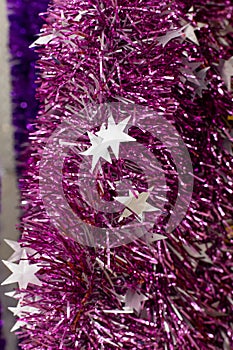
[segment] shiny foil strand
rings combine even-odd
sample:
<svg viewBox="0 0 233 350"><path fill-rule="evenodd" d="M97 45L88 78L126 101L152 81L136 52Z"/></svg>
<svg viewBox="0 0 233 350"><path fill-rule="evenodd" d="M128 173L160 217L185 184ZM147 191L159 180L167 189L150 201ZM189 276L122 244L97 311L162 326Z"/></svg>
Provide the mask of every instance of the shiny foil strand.
<svg viewBox="0 0 233 350"><path fill-rule="evenodd" d="M232 55L232 28L233 9L231 1L172 1L109 1L55 0L49 7L43 31L44 36L56 33L51 41L37 49L40 55L37 97L40 103L40 110L36 123L36 131L31 133L31 154L27 162L27 173L20 183L23 198L22 243L36 250L40 254L30 257L30 261L42 265L37 275L43 282L41 287L29 285L23 301L38 308L40 313L26 316L27 324L18 333L22 349L106 349L110 349L229 350L233 347L232 272L232 166L231 141L227 135L231 135L232 97L220 75L218 68L219 59L228 60ZM177 129L189 150L193 165L194 177L194 191L187 215L176 229L164 240L148 244L142 239L110 250L84 247L69 237L69 233L62 235L50 222L39 193L39 170L41 155L47 139L62 121L79 113L80 109L88 102L98 103L115 101L117 98L150 107L172 122ZM177 187L176 169L166 150L158 152L159 143L137 130L131 130L132 134L155 154L164 166L169 186L169 201L174 204ZM79 214L75 199L79 194L72 184L75 180L80 158L71 148L70 155L65 161L63 188L70 206ZM185 21L196 27L198 23L203 23L199 30L195 31L199 44L178 38L169 41L165 46L157 45L161 37L171 30L180 28ZM206 74L207 88L202 90L202 96L198 95L194 85L186 81L187 61L200 62L199 70L210 67ZM122 298L126 295L135 306L133 313L124 312ZM154 226L154 233L164 233L163 222ZM118 175L123 171L116 163L105 166L115 170ZM50 190L54 189L55 175L51 174ZM128 168L125 176L133 176L134 171ZM86 211L85 216L94 221L91 212ZM84 138L81 145L88 147L88 138ZM138 182L143 189L143 179L139 175ZM114 181L110 171L105 170L109 178ZM194 6L191 20L189 9ZM53 205L59 205L55 195ZM145 300L136 302L143 295Z"/></svg>

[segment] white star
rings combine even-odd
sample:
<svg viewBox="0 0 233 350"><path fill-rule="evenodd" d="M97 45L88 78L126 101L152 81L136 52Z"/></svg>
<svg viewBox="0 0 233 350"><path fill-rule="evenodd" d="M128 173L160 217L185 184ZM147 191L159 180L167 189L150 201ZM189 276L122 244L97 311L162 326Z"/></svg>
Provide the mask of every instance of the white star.
<svg viewBox="0 0 233 350"><path fill-rule="evenodd" d="M14 316L22 317L26 314L33 314L41 312L38 310L40 309L27 305L23 305L22 306L21 301L19 301L16 307L8 307L8 309L12 312Z"/></svg>
<svg viewBox="0 0 233 350"><path fill-rule="evenodd" d="M7 279L0 284L4 285L9 284L17 282L19 284L19 288L22 289L26 289L29 283L31 283L37 285L42 285L42 283L35 275L35 273L39 271L41 268L36 264L29 264L28 260L21 260L18 264L10 262L3 260L3 263L12 271L12 275L7 278ZM24 251L22 255L22 259L26 259L27 257L25 250Z"/></svg>
<svg viewBox="0 0 233 350"><path fill-rule="evenodd" d="M22 248L19 242L11 240L5 239L3 240L15 251L10 257L7 261L12 262L19 261L22 257L23 251L25 250L28 255L32 255L36 253L37 252L33 249L26 247L24 247Z"/></svg>
<svg viewBox="0 0 233 350"><path fill-rule="evenodd" d="M26 293L19 293L14 290L15 291L6 292L5 295L12 298L19 299L23 299L23 298L25 294Z"/></svg>
<svg viewBox="0 0 233 350"><path fill-rule="evenodd" d="M191 258L191 263L193 267L193 268L195 271L198 265L198 261L201 260L212 265L213 263L209 256L208 256L206 252L209 247L210 249L211 243L206 243L208 244L200 244L196 246L198 247L193 247L185 245L184 246L185 249Z"/></svg>
<svg viewBox="0 0 233 350"><path fill-rule="evenodd" d="M220 62L218 66L220 73L221 76L229 92L230 90L231 92L231 79L233 75L233 55L230 59L226 60L220 59Z"/></svg>
<svg viewBox="0 0 233 350"><path fill-rule="evenodd" d="M120 142L129 142L136 141L136 139L123 132L123 131L127 125L127 124L130 119L130 117L127 118L118 124L116 124L112 116L108 118L108 125L107 129L103 124L101 127L99 132L97 132L97 135L103 139L102 143L108 143L116 157L118 160L119 154L119 150Z"/></svg>
<svg viewBox="0 0 233 350"><path fill-rule="evenodd" d="M189 254L191 256L196 259L200 259L208 263L213 264L212 260L210 258L206 253L207 249L211 246L211 243L207 243L209 244L200 244L198 245L199 251L195 248L190 246L184 246L184 247Z"/></svg>
<svg viewBox="0 0 233 350"><path fill-rule="evenodd" d="M140 312L142 307L141 303L144 301L148 300L148 297L138 291L130 290L128 290L125 296L125 307L132 310L136 310L138 313Z"/></svg>
<svg viewBox="0 0 233 350"><path fill-rule="evenodd" d="M128 289L128 290L125 295L119 298L121 302L122 303L126 305L121 309L116 309L106 310L102 310L106 313L121 314L127 314L134 313L135 310L138 314L141 311L142 307L142 302L148 300L148 296L147 296L143 294L139 291L131 290L133 289Z"/></svg>
<svg viewBox="0 0 233 350"><path fill-rule="evenodd" d="M128 217L133 214L132 213L136 214L140 221L143 221L143 213L146 212L151 212L159 210L146 202L149 196L152 189L151 187L148 192L144 192L140 193L137 194L137 197L134 196L133 192L129 191L129 196L116 197L115 199L119 202L125 205L126 209L125 208L120 218L120 220L121 220Z"/></svg>
<svg viewBox="0 0 233 350"><path fill-rule="evenodd" d="M167 237L163 235L153 233L152 235L147 234L146 238L148 243L152 243L156 241L167 239Z"/></svg>
<svg viewBox="0 0 233 350"><path fill-rule="evenodd" d="M196 36L195 31L200 29L199 25L201 24L202 26L204 25L200 23L197 23L197 27L196 28L194 27L188 22L182 19L180 22L181 25L187 25L187 26L184 31L184 40L187 39L188 39L194 43L199 46L200 45ZM192 6L189 10L187 14L187 16L190 22L193 21L194 15L194 7Z"/></svg>
<svg viewBox="0 0 233 350"><path fill-rule="evenodd" d="M102 138L99 137L89 132L88 131L88 136L90 140L92 146L85 151L80 153L86 156L92 155L93 156L92 161L92 172L101 157L107 161L107 162L111 162L111 158L109 153L108 148L105 144L102 143Z"/></svg>
<svg viewBox="0 0 233 350"><path fill-rule="evenodd" d="M24 321L18 320L11 329L10 332L13 332L22 327L26 325L27 323Z"/></svg>
<svg viewBox="0 0 233 350"><path fill-rule="evenodd" d="M164 35L159 37L157 37L157 41L160 43L156 45L162 44L163 47L165 47L168 42L174 39L182 36L184 37L187 35L184 32L184 31L188 26L188 24L186 24L186 25L180 28L175 30L169 31Z"/></svg>
<svg viewBox="0 0 233 350"><path fill-rule="evenodd" d="M188 39L193 42L199 46L199 43L195 33L195 30L198 30L198 28L194 28L191 24L188 24L187 28L184 30L185 38L186 39Z"/></svg>
<svg viewBox="0 0 233 350"><path fill-rule="evenodd" d="M123 132L130 118L130 117L125 119L118 124L115 123L113 117L109 117L108 122L108 126L103 124L100 129L95 135L88 132L88 135L91 142L91 147L85 151L80 153L86 156L93 155L92 164L92 170L94 169L98 161L102 157L107 161L111 163L111 159L109 151L110 146L117 160L119 156L119 148L121 142L131 142L137 140Z"/></svg>
<svg viewBox="0 0 233 350"><path fill-rule="evenodd" d="M209 81L206 81L206 74L210 67L207 67L196 72L197 68L202 64L199 62L190 62L186 59L183 60L184 67L180 69L180 73L181 72L183 76L180 80L184 82L187 81L192 85L193 85L195 89L194 96L197 94L201 97L202 97L202 91L208 89L208 87Z"/></svg>
<svg viewBox="0 0 233 350"><path fill-rule="evenodd" d="M202 91L204 90L208 90L208 87L209 81L206 81L206 74L210 67L206 67L195 73L198 80L199 84L196 89L194 93L199 95L199 97L202 97Z"/></svg>
<svg viewBox="0 0 233 350"><path fill-rule="evenodd" d="M50 34L42 36L41 36L28 47L31 48L35 47L39 45L45 45L49 43L49 42L55 38L56 38L56 35L54 34Z"/></svg>
<svg viewBox="0 0 233 350"><path fill-rule="evenodd" d="M14 290L9 292L3 293L7 296L21 301L25 298L23 297L28 293L22 292L18 293L18 292ZM31 298L32 301L37 301L41 300L41 297L37 296L34 296L32 297Z"/></svg>
<svg viewBox="0 0 233 350"><path fill-rule="evenodd" d="M192 5L187 13L187 16L190 21L193 21L194 15L194 8Z"/></svg>

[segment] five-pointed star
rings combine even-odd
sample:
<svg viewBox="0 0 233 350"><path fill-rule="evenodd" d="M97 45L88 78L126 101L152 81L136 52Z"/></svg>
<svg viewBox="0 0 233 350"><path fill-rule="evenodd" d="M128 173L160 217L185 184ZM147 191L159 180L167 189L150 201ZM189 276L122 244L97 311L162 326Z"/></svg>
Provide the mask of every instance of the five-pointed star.
<svg viewBox="0 0 233 350"><path fill-rule="evenodd" d="M185 37L185 39L188 39L199 46L199 43L195 33L195 29L196 30L199 28L195 28L190 24L188 24L184 31Z"/></svg>
<svg viewBox="0 0 233 350"><path fill-rule="evenodd" d="M187 252L191 257L191 263L193 267L193 268L195 271L198 265L198 261L201 260L212 265L213 263L209 256L206 254L207 249L211 247L211 243L206 243L208 244L200 244L195 248L190 246L184 245L184 247Z"/></svg>
<svg viewBox="0 0 233 350"><path fill-rule="evenodd" d="M194 8L195 7L191 6L187 13L187 16L190 21L193 21L194 15Z"/></svg>
<svg viewBox="0 0 233 350"><path fill-rule="evenodd" d="M220 59L220 62L218 66L220 73L221 76L229 92L230 90L231 92L231 79L233 75L233 55L230 59L226 60Z"/></svg>
<svg viewBox="0 0 233 350"><path fill-rule="evenodd" d="M184 247L189 254L190 255L194 258L196 259L200 259L208 263L213 264L212 260L210 258L207 254L206 252L207 250L211 245L211 243L207 243L209 244L200 244L198 245L199 251L193 247L185 246Z"/></svg>
<svg viewBox="0 0 233 350"><path fill-rule="evenodd" d="M26 247L24 247L22 248L19 242L11 240L5 239L3 240L15 251L8 259L9 262L13 262L18 261L22 258L23 251L25 250L28 255L32 255L36 253L36 251L30 248Z"/></svg>
<svg viewBox="0 0 233 350"><path fill-rule="evenodd" d="M147 296L143 294L139 291L131 290L133 289L128 289L128 290L124 296L120 297L121 304L122 303L126 305L121 309L114 309L102 310L106 313L121 314L128 314L133 313L136 311L138 313L141 311L142 307L142 302L148 300L148 296Z"/></svg>
<svg viewBox="0 0 233 350"><path fill-rule="evenodd" d="M193 21L194 17L194 15L195 11L193 6L192 6L187 13L187 19L188 17L189 21ZM207 25L205 23L197 22L197 28L195 29L201 28ZM184 24L185 22L186 21L181 21L181 24Z"/></svg>
<svg viewBox="0 0 233 350"><path fill-rule="evenodd" d="M14 290L9 292L4 293L6 296L17 299L23 299L23 298L25 294L26 293L19 293Z"/></svg>
<svg viewBox="0 0 233 350"><path fill-rule="evenodd" d="M24 321L18 320L11 329L10 332L13 332L22 327L28 324Z"/></svg>
<svg viewBox="0 0 233 350"><path fill-rule="evenodd" d="M29 264L28 260L21 260L18 264L3 260L3 263L12 271L12 275L9 276L6 280L1 283L3 285L9 284L17 282L19 284L19 288L22 289L26 289L29 283L31 283L37 285L42 285L42 283L35 275L35 273L39 271L41 268L35 264ZM27 259L27 256L25 250L24 250L22 255L22 259Z"/></svg>
<svg viewBox="0 0 233 350"><path fill-rule="evenodd" d="M125 296L125 307L129 308L130 309L135 310L139 313L140 312L142 307L141 303L144 301L148 300L148 297L138 291L130 290L128 290Z"/></svg>
<svg viewBox="0 0 233 350"><path fill-rule="evenodd" d="M167 239L167 237L163 235L153 233L151 234L148 233L146 236L147 241L148 243L152 243L157 241Z"/></svg>
<svg viewBox="0 0 233 350"><path fill-rule="evenodd" d="M180 71L184 77L184 78L181 79L183 82L188 81L195 87L195 90L194 97L196 93L197 94L201 97L202 97L202 91L208 89L208 85L209 81L206 81L206 74L210 67L207 67L198 71L195 70L202 64L199 62L190 62L186 59L183 60L184 67L180 69Z"/></svg>
<svg viewBox="0 0 233 350"><path fill-rule="evenodd" d="M173 39L183 36L184 37L187 35L184 32L184 31L188 26L188 24L186 24L186 25L180 28L180 29L169 31L164 35L159 37L157 37L157 41L160 43L156 45L162 44L163 47L165 47L167 43Z"/></svg>
<svg viewBox="0 0 233 350"><path fill-rule="evenodd" d="M91 143L91 147L86 150L86 151L79 153L86 156L92 155L93 156L92 161L92 172L101 157L107 161L107 162L111 162L111 158L108 149L105 144L102 143L102 139L99 137L89 132L87 132Z"/></svg>
<svg viewBox="0 0 233 350"><path fill-rule="evenodd" d="M196 28L194 27L188 22L182 19L181 18L180 24L183 26L187 25L187 26L184 30L184 40L187 39L188 39L194 43L199 46L199 43L195 33L196 30L199 30L199 23L197 23L197 27ZM189 10L187 14L187 16L190 22L193 21L194 14L194 10L193 5Z"/></svg>
<svg viewBox="0 0 233 350"><path fill-rule="evenodd" d="M23 305L22 306L21 301L19 301L16 307L8 307L8 309L12 312L14 316L22 317L25 314L32 314L39 313L39 309L28 305Z"/></svg>
<svg viewBox="0 0 233 350"><path fill-rule="evenodd" d="M39 45L45 45L49 43L52 39L56 38L56 35L54 34L47 34L49 35L41 36L28 47L31 48L35 47Z"/></svg>
<svg viewBox="0 0 233 350"><path fill-rule="evenodd" d="M116 124L112 116L108 120L108 125L107 127L103 124L100 129L95 135L88 132L88 135L91 142L91 147L85 151L80 153L86 156L93 155L92 164L92 170L94 169L98 161L102 157L107 161L111 163L111 157L109 151L110 146L117 160L119 156L119 148L121 142L131 142L137 140L127 134L123 131L127 125L128 121L129 121L130 117L125 119L118 124Z"/></svg>
<svg viewBox="0 0 233 350"><path fill-rule="evenodd" d="M198 94L200 98L201 96L202 98L202 92L203 90L207 90L208 88L209 81L206 81L206 74L210 67L207 67L200 70L201 71L196 72L196 76L198 79L199 85L198 83L197 87L195 91L195 94Z"/></svg>
<svg viewBox="0 0 233 350"><path fill-rule="evenodd" d="M143 221L143 213L146 212L152 212L157 210L159 210L154 207L148 203L146 202L149 196L152 189L151 187L148 192L144 192L137 194L137 198L130 190L129 195L129 196L116 197L115 199L119 202L125 205L126 208L124 210L120 218L120 220L121 220L128 217L133 214L132 213L136 214L140 221Z"/></svg>

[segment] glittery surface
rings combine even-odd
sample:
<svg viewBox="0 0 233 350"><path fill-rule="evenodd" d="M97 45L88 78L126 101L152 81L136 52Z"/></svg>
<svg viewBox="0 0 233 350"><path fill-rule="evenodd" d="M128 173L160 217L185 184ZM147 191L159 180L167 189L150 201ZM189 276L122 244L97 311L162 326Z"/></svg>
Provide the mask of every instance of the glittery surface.
<svg viewBox="0 0 233 350"><path fill-rule="evenodd" d="M38 1L32 0L7 0L8 10L8 15L10 24L9 43L11 55L12 94L13 110L13 121L15 128L15 145L16 157L18 162L17 167L19 174L23 171L25 156L24 157L25 145L28 140L28 134L32 129L32 124L38 112L38 103L35 99L35 62L38 57L36 53L29 49L29 45L35 40L35 35L39 33L40 28L43 22L38 14L46 11L49 1L50 0L42 0Z"/></svg>
<svg viewBox="0 0 233 350"><path fill-rule="evenodd" d="M48 43L38 48L40 59L38 65L40 69L38 96L40 107L36 131L30 135L32 143L27 173L21 184L24 213L22 220L23 244L36 250L39 254L29 259L42 267L37 275L44 284L40 286L29 286L23 299L25 304L38 308L40 313L25 316L22 320L27 322L18 333L22 349L130 349L229 350L233 348L232 243L232 172L233 168L231 122L233 113L232 96L223 66L232 56L233 30L232 26L233 8L230 1L135 1L102 1L56 0L49 10L43 35ZM192 199L186 216L177 228L164 240L147 243L141 239L113 249L88 248L72 240L66 232L61 233L54 228L45 212L39 191L39 170L41 155L47 139L61 122L75 115L89 102L99 103L115 101L118 97L161 112L163 117L173 123L188 148L193 166L194 187ZM149 135L136 129L130 132L154 152L169 172L167 180L170 190L169 201L173 206L177 183L176 169L165 150ZM73 210L80 214L80 209L71 205L79 193L73 185L80 158L74 147L64 165L64 191ZM116 170L117 164L112 164L112 168L105 163L107 180L113 181L113 172L116 179L123 174ZM104 182L102 195L108 199L113 194ZM163 233L162 222L155 225L154 233ZM144 184L140 175L134 186L143 188ZM51 174L51 190L55 177ZM89 144L86 135L83 142ZM90 215L82 219L92 220ZM54 204L59 206L54 197Z"/></svg>

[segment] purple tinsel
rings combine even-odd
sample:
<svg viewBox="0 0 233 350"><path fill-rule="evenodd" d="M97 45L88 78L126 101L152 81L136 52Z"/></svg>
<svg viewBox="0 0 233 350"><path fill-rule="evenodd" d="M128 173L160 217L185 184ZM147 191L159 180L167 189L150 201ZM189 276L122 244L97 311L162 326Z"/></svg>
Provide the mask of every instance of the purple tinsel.
<svg viewBox="0 0 233 350"><path fill-rule="evenodd" d="M23 303L38 308L40 312L22 317L26 324L19 333L22 349L71 349L90 350L94 349L157 350L229 350L233 348L232 235L232 178L233 162L231 151L230 121L233 115L232 98L229 84L223 68L231 63L233 34L232 22L233 8L230 1L169 1L55 0L49 11L43 35L47 42L40 50L40 73L38 95L40 102L40 111L37 122L37 130L31 134L32 145L27 174L21 182L25 214L22 220L22 244L39 252L29 258L31 262L39 264L41 268L37 275L44 282L42 286L29 285L23 297ZM74 119L87 102L102 103L119 99L127 105L127 101L152 108L174 124L189 150L193 165L194 191L187 215L177 228L163 240L149 243L139 239L129 244L110 249L85 247L69 238L70 233L63 229L63 216L59 216L60 231L53 227L44 207L39 189L41 155L48 138L62 121ZM63 172L64 177L63 186L70 208L86 222L100 225L104 215L96 215L81 196L82 188L78 187L78 173L82 159L79 152L88 148L91 142L85 134L77 140L78 146L72 148L64 163ZM100 195L110 201L117 196L116 182L134 176L134 191L144 187L143 172L132 167L124 167L124 158L110 164L104 163L103 176L95 181ZM168 154L151 134L137 128L137 124L128 132L157 157L166 170L170 204L174 204L177 187L177 171ZM56 159L51 148L48 159L54 167L47 179L48 193L54 194L54 200L50 205L58 208L61 204L56 197ZM163 233L163 219L154 226L153 234ZM180 28L186 28L189 24L189 34L179 33ZM93 131L87 121L86 130ZM163 210L169 216L169 206ZM80 119L80 128L86 122ZM164 43L169 33L171 39Z"/></svg>
<svg viewBox="0 0 233 350"><path fill-rule="evenodd" d="M25 156L23 154L28 138L28 133L33 129L32 124L38 112L38 103L35 99L35 91L36 87L35 80L35 61L39 58L33 50L28 47L35 39L35 35L39 33L43 20L39 17L39 13L43 13L47 8L49 0L42 0L38 1L34 0L8 0L8 16L10 24L9 44L11 53L12 99L13 105L13 123L15 127L15 144L16 158L18 162L17 167L19 174L21 173L24 167Z"/></svg>

